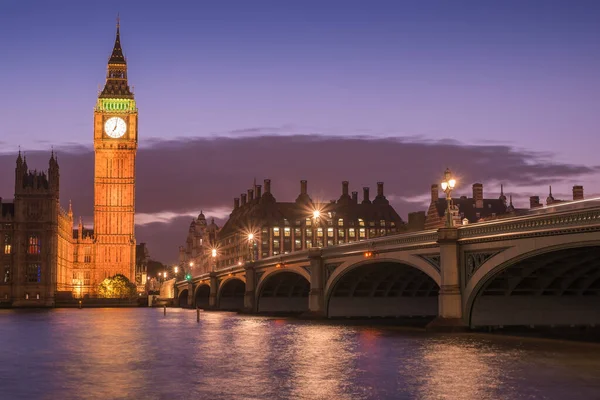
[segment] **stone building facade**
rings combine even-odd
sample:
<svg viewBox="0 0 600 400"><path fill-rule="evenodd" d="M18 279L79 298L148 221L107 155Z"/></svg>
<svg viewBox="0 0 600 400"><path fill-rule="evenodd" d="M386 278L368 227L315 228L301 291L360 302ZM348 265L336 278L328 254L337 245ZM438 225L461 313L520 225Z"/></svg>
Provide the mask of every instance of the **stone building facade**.
<svg viewBox="0 0 600 400"><path fill-rule="evenodd" d="M294 202L281 202L276 200L271 190L271 181L266 179L263 186L255 184L238 198L234 198L234 208L227 221L221 229L213 222L204 229L203 215L191 223L185 247L180 247L180 265L195 265L194 274L240 264L248 260L256 260L316 247L325 247L367 239L405 231L407 226L390 204L384 195L384 182L378 182L376 197L371 200L368 186L363 189L363 197L359 201L358 192L349 193L349 181L342 182L342 192L339 198L326 203L314 201L309 195L307 189L307 181L300 181L300 193ZM212 249L216 249L216 257L212 257Z"/></svg>
<svg viewBox="0 0 600 400"><path fill-rule="evenodd" d="M19 152L16 163L14 199L11 203L0 199L0 239L3 243L1 258L0 304L19 306L53 306L57 296L76 296L94 295L101 281L107 277L122 274L135 281L136 247L134 231L135 161L137 146L137 107L127 81L127 65L121 48L119 26L117 25L116 39L108 64L105 87L99 95L94 112L94 146L95 152L94 185L94 230L85 228L80 218L75 227L71 203L67 212L59 206L59 167L55 154L51 155L47 172L29 171L25 157Z"/></svg>
<svg viewBox="0 0 600 400"><path fill-rule="evenodd" d="M479 183L472 184L472 197L462 196L451 199L451 207L452 219L455 226L506 217L521 215L528 212L529 210L545 206L540 201L539 196L530 196L530 209L519 209L514 207L512 200L512 196L506 197L504 192L502 184L499 198L484 198L483 184ZM445 226L446 217L447 201L444 194L440 197L438 184L431 184L431 202L426 214L424 229L437 229ZM555 199L552 194L552 188L550 187L548 196L546 199L546 206L549 206L572 201L583 200L583 186L577 185L573 187L573 196L572 200L565 200Z"/></svg>

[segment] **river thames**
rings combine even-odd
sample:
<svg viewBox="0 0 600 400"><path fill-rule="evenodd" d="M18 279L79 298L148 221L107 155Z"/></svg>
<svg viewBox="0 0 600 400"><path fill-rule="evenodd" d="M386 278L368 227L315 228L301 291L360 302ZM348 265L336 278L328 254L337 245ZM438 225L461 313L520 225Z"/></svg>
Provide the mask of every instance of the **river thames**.
<svg viewBox="0 0 600 400"><path fill-rule="evenodd" d="M8 399L329 399L600 399L600 345L592 344L471 334L435 334L387 327L347 326L341 324L239 315L221 312L202 312L199 323L193 310L171 309L163 317L163 309L63 309L22 311L0 310L0 398Z"/></svg>

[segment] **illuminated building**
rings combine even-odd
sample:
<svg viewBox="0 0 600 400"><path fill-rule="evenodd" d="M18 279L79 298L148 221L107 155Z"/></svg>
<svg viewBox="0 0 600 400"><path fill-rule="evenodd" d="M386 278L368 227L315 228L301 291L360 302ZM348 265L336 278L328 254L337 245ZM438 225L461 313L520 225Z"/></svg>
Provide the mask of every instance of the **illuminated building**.
<svg viewBox="0 0 600 400"><path fill-rule="evenodd" d="M406 230L406 226L384 195L384 186L382 181L377 184L377 195L371 201L368 187L363 188L363 198L359 201L357 192L349 193L349 182L343 181L341 195L338 199L327 202L315 202L308 194L306 181L301 181L299 195L294 202L278 202L271 192L271 181L267 178L264 182L264 194L261 185L255 185L240 197L234 199L234 208L228 220L218 232L216 244L197 241L192 225L188 234L187 247L180 247L180 263L185 264L191 260L196 263L204 263L204 269L210 269L214 266L206 264L213 262L217 268L235 265L248 260L256 260L307 249L313 247L325 247L382 236ZM212 247L216 247L218 253L215 261L207 257Z"/></svg>
<svg viewBox="0 0 600 400"><path fill-rule="evenodd" d="M135 163L137 147L137 110L133 94L128 86L126 61L121 48L119 26L117 25L116 40L109 60L105 87L99 94L94 112L94 143L95 157L94 180L94 229L86 229L81 220L75 228L72 207L67 212L59 206L59 167L55 155L50 156L48 172L29 171L26 160L19 152L16 163L14 201L9 204L0 200L0 239L3 245L1 258L0 302L16 306L52 306L56 297L83 296L96 293L99 283L106 277L121 274L135 282L136 244L134 233Z"/></svg>
<svg viewBox="0 0 600 400"><path fill-rule="evenodd" d="M452 219L455 226L466 224L519 215L527 209L516 209L513 205L511 195L507 200L502 185L499 198L484 198L483 184L479 183L472 184L472 197L462 196L452 199ZM437 183L431 186L431 200L424 224L424 229L436 229L444 226L445 214L447 206L446 199L439 197L439 191ZM572 201L583 200L583 186L578 185L573 186ZM554 204L570 201L572 200L560 200L553 198L551 187L546 202L547 206ZM530 196L530 209L544 206L539 200L539 196Z"/></svg>

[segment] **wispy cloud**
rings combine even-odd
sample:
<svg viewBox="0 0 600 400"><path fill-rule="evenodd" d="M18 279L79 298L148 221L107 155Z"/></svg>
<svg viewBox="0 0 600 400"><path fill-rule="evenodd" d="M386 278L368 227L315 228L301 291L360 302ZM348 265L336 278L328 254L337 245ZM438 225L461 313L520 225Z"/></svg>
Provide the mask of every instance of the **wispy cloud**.
<svg viewBox="0 0 600 400"><path fill-rule="evenodd" d="M266 128L250 128L238 136L203 138L182 138L175 140L146 140L137 155L136 232L138 241L147 242L154 257L166 261L175 261L178 246L184 243L190 221L203 209L208 218L213 217L221 224L233 207L233 199L252 186L255 177L260 185L265 178L272 179L272 192L279 201L293 201L299 193L299 181L306 178L311 197L328 200L339 198L342 180L350 180L350 191L358 191L362 197L362 186L370 186L374 190L377 181L385 181L385 193L402 217L412 211L425 210L430 198L430 184L439 182L445 168L450 167L460 181L454 195L470 195L472 183L483 182L486 197L498 196L502 182L507 195L512 192L516 206L527 207L529 195L536 194L545 199L548 185L552 183L556 196L568 195L573 184L585 184L586 197L599 191L600 167L556 161L552 154L514 148L506 144L467 145L453 140L430 140L412 136L380 138L349 136L262 134ZM61 175L61 200L64 208L72 198L74 212L90 221L93 214L93 180L94 160L92 147L70 144L57 148ZM28 158L29 168L47 169L50 151L29 151ZM14 182L12 178L0 179L0 197L9 198L13 196ZM15 153L0 155L0 171L14 171Z"/></svg>

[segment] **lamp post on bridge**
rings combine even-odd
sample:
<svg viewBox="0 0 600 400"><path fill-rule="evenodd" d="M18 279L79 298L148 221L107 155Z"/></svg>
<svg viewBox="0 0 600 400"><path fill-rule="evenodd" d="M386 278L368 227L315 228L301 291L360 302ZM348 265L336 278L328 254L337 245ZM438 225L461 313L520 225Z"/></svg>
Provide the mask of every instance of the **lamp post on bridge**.
<svg viewBox="0 0 600 400"><path fill-rule="evenodd" d="M216 266L217 250L216 248L212 248L211 250L212 264L212 270L213 272L216 271Z"/></svg>
<svg viewBox="0 0 600 400"><path fill-rule="evenodd" d="M312 214L313 226L313 241L315 245L315 247L322 247L317 245L319 245L319 239L318 235L320 224L320 210L316 209L315 209Z"/></svg>
<svg viewBox="0 0 600 400"><path fill-rule="evenodd" d="M255 257L254 256L254 241L255 237L253 233L249 233L247 237L248 241L250 261L253 262Z"/></svg>
<svg viewBox="0 0 600 400"><path fill-rule="evenodd" d="M451 211L451 193L454 188L456 184L456 180L453 177L451 172L449 168L446 168L444 175L444 180L441 184L442 189L446 195L447 204L446 213L446 225L444 225L448 228L453 227L453 221Z"/></svg>

